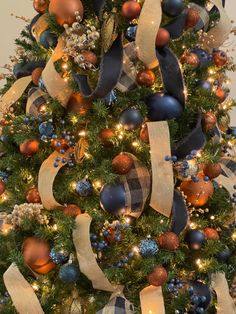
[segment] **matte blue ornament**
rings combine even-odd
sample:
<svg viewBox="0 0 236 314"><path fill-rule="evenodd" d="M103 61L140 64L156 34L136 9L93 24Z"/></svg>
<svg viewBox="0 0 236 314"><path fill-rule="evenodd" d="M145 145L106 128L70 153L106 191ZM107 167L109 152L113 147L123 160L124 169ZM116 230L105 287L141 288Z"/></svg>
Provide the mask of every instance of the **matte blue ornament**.
<svg viewBox="0 0 236 314"><path fill-rule="evenodd" d="M227 262L231 255L231 251L227 248L223 250L217 254L217 259L218 261L223 263Z"/></svg>
<svg viewBox="0 0 236 314"><path fill-rule="evenodd" d="M205 90L211 91L212 87L212 85L209 81L205 80L206 81L202 80L198 82L198 87L199 87Z"/></svg>
<svg viewBox="0 0 236 314"><path fill-rule="evenodd" d="M204 233L198 230L194 229L188 231L185 237L185 241L187 242L189 248L195 250L196 250L200 249L202 244L204 243L206 239Z"/></svg>
<svg viewBox="0 0 236 314"><path fill-rule="evenodd" d="M57 44L57 36L48 30L44 31L40 36L39 41L42 46L46 49L52 48L56 46Z"/></svg>
<svg viewBox="0 0 236 314"><path fill-rule="evenodd" d="M133 25L128 26L128 27L125 33L125 38L130 42L134 41L136 36L137 28L137 24Z"/></svg>
<svg viewBox="0 0 236 314"><path fill-rule="evenodd" d="M199 60L199 63L200 67L207 66L212 60L212 55L210 54L205 50L201 48L195 48L190 51L194 53L198 56Z"/></svg>
<svg viewBox="0 0 236 314"><path fill-rule="evenodd" d="M181 0L163 0L162 3L162 9L165 14L170 17L175 17L179 15L180 15L184 8L183 1Z"/></svg>
<svg viewBox="0 0 236 314"><path fill-rule="evenodd" d="M59 277L62 282L67 283L74 283L78 280L80 275L80 271L78 267L72 264L66 264L62 266L61 265L59 272Z"/></svg>
<svg viewBox="0 0 236 314"><path fill-rule="evenodd" d="M176 98L173 97L167 94L161 93L157 93L152 95L147 99L146 104L148 108L148 119L152 121L163 121L167 120L176 119L178 118L182 115L183 111L183 107Z"/></svg>
<svg viewBox="0 0 236 314"><path fill-rule="evenodd" d="M76 183L76 191L80 196L85 197L89 196L92 192L92 186L89 180L85 179L81 180Z"/></svg>
<svg viewBox="0 0 236 314"><path fill-rule="evenodd" d="M64 264L68 262L69 258L70 257L64 254L64 253L56 251L53 247L53 250L52 248L49 255L52 260L55 264Z"/></svg>
<svg viewBox="0 0 236 314"><path fill-rule="evenodd" d="M100 193L100 204L103 209L109 213L114 215L118 215L120 214L124 211L126 203L125 200L125 190L123 184L119 183L114 183L116 184L108 184L104 185Z"/></svg>
<svg viewBox="0 0 236 314"><path fill-rule="evenodd" d="M144 257L152 256L156 255L159 249L158 250L158 246L155 240L150 239L146 239L141 241L138 247L139 249L140 254Z"/></svg>
<svg viewBox="0 0 236 314"><path fill-rule="evenodd" d="M39 132L41 136L47 136L45 137L49 138L53 135L54 129L54 128L51 122L45 121L46 122L42 122L39 126Z"/></svg>
<svg viewBox="0 0 236 314"><path fill-rule="evenodd" d="M143 122L143 118L140 111L138 109L132 108L128 108L122 112L119 121L119 123L123 125L124 129L129 130L133 130L141 126Z"/></svg>

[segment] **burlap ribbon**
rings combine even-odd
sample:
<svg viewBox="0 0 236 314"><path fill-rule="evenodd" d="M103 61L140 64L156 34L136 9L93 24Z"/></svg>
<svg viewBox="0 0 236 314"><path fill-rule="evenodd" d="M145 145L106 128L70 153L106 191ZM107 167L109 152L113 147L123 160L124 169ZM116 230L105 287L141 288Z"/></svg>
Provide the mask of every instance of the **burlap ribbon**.
<svg viewBox="0 0 236 314"><path fill-rule="evenodd" d="M90 226L92 219L88 214L81 214L76 217L76 224L75 228L73 232L73 240L76 251L78 262L79 262L80 270L92 283L93 288L105 291L112 292L120 292L123 290L123 286L120 286L110 283L101 269L98 265L94 254L91 246L90 237Z"/></svg>
<svg viewBox="0 0 236 314"><path fill-rule="evenodd" d="M11 265L4 274L3 277L6 288L18 313L21 314L44 314L43 310L37 297L33 289L29 283L28 283L20 272L18 268L15 264L11 264Z"/></svg>
<svg viewBox="0 0 236 314"><path fill-rule="evenodd" d="M236 307L229 293L229 289L227 281L225 277L225 273L217 272L217 273L211 275L211 284L212 290L213 288L216 293L217 297L217 314L235 314L236 312Z"/></svg>
<svg viewBox="0 0 236 314"><path fill-rule="evenodd" d="M45 67L42 73L42 78L47 91L51 97L55 98L60 102L62 106L66 107L67 104L73 91L69 86L68 82L64 80L61 76L56 70L54 66L54 63L62 57L64 53L63 54L63 49L65 45L64 41L62 36L61 36L58 41L57 47L55 48L54 52Z"/></svg>
<svg viewBox="0 0 236 314"><path fill-rule="evenodd" d="M153 286L149 286L145 288L140 292L140 298L142 314L165 314L164 299L163 300L162 288L160 287Z"/></svg>
<svg viewBox="0 0 236 314"><path fill-rule="evenodd" d="M49 25L48 24L46 17L46 14L42 14L32 28L31 31L32 34L36 40L38 42L42 33L46 30L47 30Z"/></svg>
<svg viewBox="0 0 236 314"><path fill-rule="evenodd" d="M152 170L152 191L150 203L151 207L162 214L168 217L170 216L173 202L174 185L173 176L173 168L170 162L165 161L165 157L168 155L171 156L170 143L170 139L168 123L165 121L158 122L147 122L149 136L151 156Z"/></svg>
<svg viewBox="0 0 236 314"><path fill-rule="evenodd" d="M161 23L162 15L161 0L145 0L142 9L139 19L136 36L136 45L139 58L145 65L145 66L149 68L153 68L158 65L158 61L156 55L156 36Z"/></svg>
<svg viewBox="0 0 236 314"><path fill-rule="evenodd" d="M70 153L74 150L70 149L69 150L68 149L64 155L63 155L56 151L51 154L42 164L39 171L38 180L38 188L41 199L41 201L43 205L46 209L50 210L54 209L58 207L62 207L62 205L55 200L53 193L53 183L56 176L59 171L62 167L66 165L66 163L64 163L60 162L58 166L59 167L54 167L54 163L56 158L58 157L68 159L70 154Z"/></svg>

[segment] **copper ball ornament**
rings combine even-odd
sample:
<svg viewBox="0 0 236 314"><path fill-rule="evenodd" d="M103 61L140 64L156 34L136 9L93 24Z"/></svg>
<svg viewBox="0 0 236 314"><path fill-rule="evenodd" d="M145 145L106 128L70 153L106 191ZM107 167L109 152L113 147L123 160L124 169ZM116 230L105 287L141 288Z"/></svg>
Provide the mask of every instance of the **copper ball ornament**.
<svg viewBox="0 0 236 314"><path fill-rule="evenodd" d="M42 73L44 69L45 68L40 67L35 69L32 71L32 81L34 85L38 86L40 77L41 77Z"/></svg>
<svg viewBox="0 0 236 314"><path fill-rule="evenodd" d="M43 13L47 10L49 5L49 1L47 0L34 0L33 2L33 6L36 11L41 14Z"/></svg>
<svg viewBox="0 0 236 314"><path fill-rule="evenodd" d="M204 229L203 232L205 236L208 240L217 240L219 239L219 235L217 231L217 230L208 227Z"/></svg>
<svg viewBox="0 0 236 314"><path fill-rule="evenodd" d="M41 239L37 237L29 237L24 240L22 247L22 252L25 264L35 272L39 274L46 274L55 268L56 264L54 264L50 258L49 253L50 255L50 247L47 241L43 239Z"/></svg>
<svg viewBox="0 0 236 314"><path fill-rule="evenodd" d="M81 214L82 213L80 208L77 205L73 204L68 204L63 210L64 215L66 216L75 217Z"/></svg>
<svg viewBox="0 0 236 314"><path fill-rule="evenodd" d="M1 195L5 192L6 188L6 185L4 181L0 180L0 195Z"/></svg>
<svg viewBox="0 0 236 314"><path fill-rule="evenodd" d="M155 74L150 70L146 69L138 72L136 79L137 83L141 86L150 87L154 84L155 80Z"/></svg>
<svg viewBox="0 0 236 314"><path fill-rule="evenodd" d="M180 244L179 239L179 238L175 233L171 232L166 232L162 234L158 237L158 242L161 248L168 250L173 251L177 250Z"/></svg>
<svg viewBox="0 0 236 314"><path fill-rule="evenodd" d="M41 198L37 187L34 187L27 190L26 194L25 198L26 196L26 201L29 203L41 203Z"/></svg>
<svg viewBox="0 0 236 314"><path fill-rule="evenodd" d="M113 171L121 175L124 174L128 173L131 169L133 164L133 160L128 154L122 153L118 155L112 160L112 165Z"/></svg>
<svg viewBox="0 0 236 314"><path fill-rule="evenodd" d="M185 24L187 28L191 28L195 26L198 22L200 18L199 12L196 9L192 8L188 8L187 11L186 24Z"/></svg>
<svg viewBox="0 0 236 314"><path fill-rule="evenodd" d="M162 266L156 266L151 273L147 276L147 280L150 285L157 286L161 286L166 282L168 275L166 269Z"/></svg>
<svg viewBox="0 0 236 314"><path fill-rule="evenodd" d="M37 153L39 149L39 142L37 140L31 139L33 140L26 140L22 143L21 143L19 148L21 153L25 156L30 157Z"/></svg>
<svg viewBox="0 0 236 314"><path fill-rule="evenodd" d="M67 149L68 151L69 147L68 142L64 139L53 139L51 143L53 149L59 152L62 150L66 151Z"/></svg>
<svg viewBox="0 0 236 314"><path fill-rule="evenodd" d="M106 128L102 130L101 130L98 135L100 139L103 146L108 147L112 146L112 144L111 140L114 136L114 131L110 128Z"/></svg>
<svg viewBox="0 0 236 314"><path fill-rule="evenodd" d="M206 164L203 169L204 174L210 178L211 179L217 178L221 173L222 172L222 168L220 164L221 163L208 163L210 164Z"/></svg>
<svg viewBox="0 0 236 314"><path fill-rule="evenodd" d="M81 19L83 18L84 10L83 6L80 0L51 0L49 6L49 13L55 15L56 20L58 24L62 26L66 24L70 26L76 21L76 17L75 13L78 12Z"/></svg>
<svg viewBox="0 0 236 314"><path fill-rule="evenodd" d="M184 193L186 197L188 202L192 204L193 206L200 207L205 205L213 194L214 193L214 189L213 185L211 181L205 181L203 176L198 176L198 182L194 182L193 180L187 181L183 181L180 186L180 190Z"/></svg>
<svg viewBox="0 0 236 314"><path fill-rule="evenodd" d="M217 51L213 53L213 60L217 67L222 67L226 65L228 61L228 59L227 55L224 51L218 50Z"/></svg>
<svg viewBox="0 0 236 314"><path fill-rule="evenodd" d="M144 124L141 129L140 131L140 135L139 136L141 141L143 141L143 142L148 144L149 142L149 136L147 124Z"/></svg>
<svg viewBox="0 0 236 314"><path fill-rule="evenodd" d="M89 100L83 97L80 92L76 92L72 94L67 105L67 109L72 112L77 113L83 116L87 114L88 112L92 107L92 102Z"/></svg>
<svg viewBox="0 0 236 314"><path fill-rule="evenodd" d="M214 92L217 98L218 98L218 102L220 103L224 102L227 96L225 91L220 87L217 87L215 91Z"/></svg>
<svg viewBox="0 0 236 314"><path fill-rule="evenodd" d="M170 38L170 33L164 28L159 28L158 33L157 31L156 42L156 46L159 48L166 47L164 46L168 45Z"/></svg>
<svg viewBox="0 0 236 314"><path fill-rule="evenodd" d="M217 121L217 119L214 113L212 112L207 112L202 115L202 126L206 132L207 131L214 129L216 125Z"/></svg>
<svg viewBox="0 0 236 314"><path fill-rule="evenodd" d="M122 15L126 18L131 20L136 18L140 15L141 9L141 5L137 2L133 0L131 0L124 2L124 4L122 6Z"/></svg>
<svg viewBox="0 0 236 314"><path fill-rule="evenodd" d="M191 52L187 52L186 54L185 52L183 56L182 56L180 61L183 63L185 63L194 67L195 68L197 68L199 66L200 62L199 58L196 53Z"/></svg>
<svg viewBox="0 0 236 314"><path fill-rule="evenodd" d="M82 51L81 53L84 59L84 61L92 64L95 66L97 63L97 56L95 55L96 54L88 50L85 51Z"/></svg>

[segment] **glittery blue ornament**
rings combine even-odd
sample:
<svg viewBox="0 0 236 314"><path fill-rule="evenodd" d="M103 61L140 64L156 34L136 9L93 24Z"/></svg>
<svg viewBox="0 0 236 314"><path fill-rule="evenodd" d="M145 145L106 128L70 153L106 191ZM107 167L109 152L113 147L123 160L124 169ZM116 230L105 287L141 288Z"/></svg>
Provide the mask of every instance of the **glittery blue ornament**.
<svg viewBox="0 0 236 314"><path fill-rule="evenodd" d="M53 250L52 248L49 255L52 260L55 264L64 264L68 262L69 258L65 253L60 252L56 251L53 247Z"/></svg>
<svg viewBox="0 0 236 314"><path fill-rule="evenodd" d="M4 181L6 183L9 176L9 174L8 173L4 171L0 171L0 179Z"/></svg>
<svg viewBox="0 0 236 314"><path fill-rule="evenodd" d="M61 265L59 272L59 277L62 282L67 283L74 283L78 280L80 275L80 271L78 267L78 266L71 264L66 264L62 266Z"/></svg>
<svg viewBox="0 0 236 314"><path fill-rule="evenodd" d="M89 196L92 192L92 186L89 180L88 179L84 179L79 181L76 183L76 191L80 196L84 197Z"/></svg>
<svg viewBox="0 0 236 314"><path fill-rule="evenodd" d="M44 31L40 36L40 37L39 41L42 46L46 49L52 48L56 46L57 44L57 36L48 30Z"/></svg>
<svg viewBox="0 0 236 314"><path fill-rule="evenodd" d="M39 132L41 136L47 136L45 137L50 138L53 134L54 130L53 126L51 122L45 121L46 122L42 122L39 126Z"/></svg>
<svg viewBox="0 0 236 314"><path fill-rule="evenodd" d="M125 33L125 38L129 41L131 42L135 40L137 30L137 26L136 24L134 25L130 25L127 29Z"/></svg>
<svg viewBox="0 0 236 314"><path fill-rule="evenodd" d="M145 257L152 256L156 255L159 249L158 250L158 246L155 240L150 239L146 239L141 241L138 247L139 249L140 254Z"/></svg>

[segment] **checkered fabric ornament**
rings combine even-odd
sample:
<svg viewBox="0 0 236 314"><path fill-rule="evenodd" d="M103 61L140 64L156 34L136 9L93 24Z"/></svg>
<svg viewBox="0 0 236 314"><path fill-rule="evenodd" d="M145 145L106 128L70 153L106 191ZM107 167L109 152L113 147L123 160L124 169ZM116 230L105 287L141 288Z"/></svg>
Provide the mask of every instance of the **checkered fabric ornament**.
<svg viewBox="0 0 236 314"><path fill-rule="evenodd" d="M46 104L48 99L48 97L47 93L43 92L40 88L36 87L32 87L29 91L28 94L28 98L26 108L26 114L28 114L32 115L36 117L40 114L40 107Z"/></svg>
<svg viewBox="0 0 236 314"><path fill-rule="evenodd" d="M125 196L126 210L125 214L138 218L141 214L145 205L147 199L150 193L151 187L151 177L147 167L142 164L134 155L127 153L133 160L133 165L130 171L125 175L121 175L120 178L121 182L124 184L125 192Z"/></svg>
<svg viewBox="0 0 236 314"><path fill-rule="evenodd" d="M120 294L113 297L113 295L110 300L103 309L102 309L95 314L134 314L134 308L132 304L125 298L123 294Z"/></svg>

